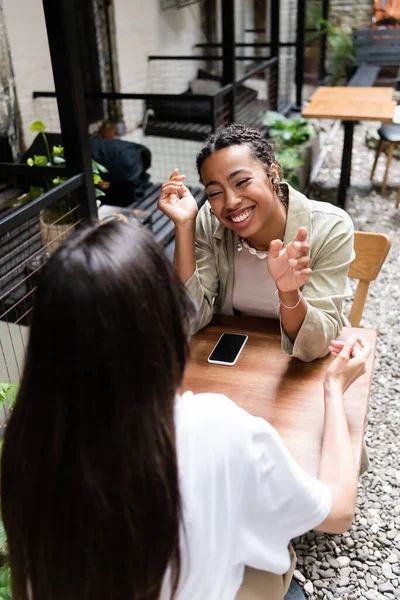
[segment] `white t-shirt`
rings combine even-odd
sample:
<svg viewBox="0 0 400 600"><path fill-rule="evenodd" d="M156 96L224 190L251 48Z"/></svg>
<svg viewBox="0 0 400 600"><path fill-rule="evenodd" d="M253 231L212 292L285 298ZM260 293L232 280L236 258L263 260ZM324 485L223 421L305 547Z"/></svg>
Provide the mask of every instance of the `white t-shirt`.
<svg viewBox="0 0 400 600"><path fill-rule="evenodd" d="M262 260L251 254L244 246L241 252L234 251L234 281L232 302L234 309L246 316L251 316L278 319L280 312L280 307L279 300L276 295L276 284L269 272L266 259ZM235 236L235 248L236 244L237 236Z"/></svg>
<svg viewBox="0 0 400 600"><path fill-rule="evenodd" d="M224 396L212 393L195 395L191 392L187 392L176 401L176 439L184 524L181 531L181 576L177 596L177 600L233 600L242 582L245 565L279 574L287 572L290 566L288 546L291 539L317 526L328 516L331 506L331 492L327 486L304 471L292 457L274 428L264 419L253 417ZM167 575L161 596L162 600L169 600Z"/></svg>

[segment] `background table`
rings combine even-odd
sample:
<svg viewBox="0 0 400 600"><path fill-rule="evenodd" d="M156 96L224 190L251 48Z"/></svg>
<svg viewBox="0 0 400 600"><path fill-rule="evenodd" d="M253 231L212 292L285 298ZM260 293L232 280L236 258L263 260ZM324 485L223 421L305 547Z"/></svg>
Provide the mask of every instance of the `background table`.
<svg viewBox="0 0 400 600"><path fill-rule="evenodd" d="M340 180L337 199L340 207L345 208L346 194L347 189L350 184L354 125L356 121L365 120L376 120L382 122L392 122L397 102L393 100L393 88L388 87L384 88L374 87L367 88L361 87L337 87L320 87L310 98L310 102L303 110L301 115L305 118L336 119L344 122L344 137Z"/></svg>
<svg viewBox="0 0 400 600"><path fill-rule="evenodd" d="M296 359L291 359L282 353L278 321L243 317L216 317L211 324L196 335L191 342L191 360L185 374L182 390L191 390L195 393L214 392L225 394L237 404L252 414L266 419L278 430L287 446L298 462L311 474L316 475L319 463L324 420L323 380L325 372L332 359L328 357L309 363L304 363ZM354 332L358 332L374 347L368 361L366 374L359 378L345 394L345 405L355 454L360 458L366 421L377 334L375 330L345 328L340 339L345 339ZM249 338L236 364L232 367L209 364L206 359L223 331L248 334Z"/></svg>

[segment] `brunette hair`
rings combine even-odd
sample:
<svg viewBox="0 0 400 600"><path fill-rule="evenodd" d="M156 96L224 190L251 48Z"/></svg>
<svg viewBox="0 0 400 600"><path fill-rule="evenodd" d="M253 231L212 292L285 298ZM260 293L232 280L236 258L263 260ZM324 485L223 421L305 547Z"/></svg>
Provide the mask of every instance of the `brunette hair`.
<svg viewBox="0 0 400 600"><path fill-rule="evenodd" d="M194 315L193 305L163 250L146 230L115 221L87 227L73 234L45 265L37 288L26 361L19 394L6 431L1 466L1 509L8 540L14 600L158 600L166 571L171 573L172 596L176 590L180 574L179 530L182 523L175 436L174 399L182 378L187 357L190 322Z"/></svg>
<svg viewBox="0 0 400 600"><path fill-rule="evenodd" d="M225 148L236 145L244 145L249 148L252 156L257 160L263 164L269 176L270 166L275 165L280 178L281 176L281 168L275 157L274 151L272 146L258 129L252 128L242 124L234 123L224 127L210 135L206 140L204 146L197 156L196 163L198 173L201 181L201 171L204 161L214 153ZM274 184L275 191L280 198L281 196L279 181Z"/></svg>

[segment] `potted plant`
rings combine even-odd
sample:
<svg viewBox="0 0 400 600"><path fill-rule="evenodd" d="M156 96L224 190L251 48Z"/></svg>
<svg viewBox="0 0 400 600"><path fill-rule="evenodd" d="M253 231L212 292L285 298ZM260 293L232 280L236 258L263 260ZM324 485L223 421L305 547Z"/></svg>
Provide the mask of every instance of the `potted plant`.
<svg viewBox="0 0 400 600"><path fill-rule="evenodd" d="M354 66L355 62L354 43L351 29L347 29L342 26L334 26L324 19L320 19L316 25L317 30L322 34L326 34L327 38L327 44L328 48L326 69L328 73L328 85L339 85L347 81L349 71Z"/></svg>
<svg viewBox="0 0 400 600"><path fill-rule="evenodd" d="M74 209L76 205L70 194L40 212L40 226L42 242L52 252L58 247L73 228L76 218ZM54 146L51 150L45 133L46 127L42 121L36 121L30 127L31 131L39 132L42 136L46 150L46 155L35 155L27 160L27 165L40 167L45 166L65 165L64 150L63 146ZM16 199L13 204L14 207L23 205L37 198L45 192L56 187L66 180L66 177L57 176L51 179L44 177L43 185L30 186L29 191ZM110 184L102 179L101 174L109 171L103 166L92 159L93 180L95 185L96 199L105 196L104 189L108 188Z"/></svg>
<svg viewBox="0 0 400 600"><path fill-rule="evenodd" d="M277 153L277 159L281 165L284 173L285 180L300 191L304 191L308 183L311 170L319 151L319 140L314 128L308 121L299 116L288 118L278 112L272 111L266 111L262 117L262 123L268 127L269 135Z"/></svg>
<svg viewBox="0 0 400 600"><path fill-rule="evenodd" d="M99 135L104 138L108 139L112 139L115 138L116 132L116 124L113 122L107 119L106 119L102 121L102 122L99 129Z"/></svg>

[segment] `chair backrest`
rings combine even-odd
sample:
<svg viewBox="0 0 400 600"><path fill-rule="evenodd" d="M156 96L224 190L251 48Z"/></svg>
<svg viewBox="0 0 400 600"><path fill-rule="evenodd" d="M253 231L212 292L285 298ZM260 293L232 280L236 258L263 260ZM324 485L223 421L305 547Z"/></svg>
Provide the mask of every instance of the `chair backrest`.
<svg viewBox="0 0 400 600"><path fill-rule="evenodd" d="M383 66L393 65L398 66L400 59L400 30L396 29L391 30L387 29L380 29L378 30L354 30L353 35L354 46L355 52L356 64L359 65L363 63L376 64Z"/></svg>
<svg viewBox="0 0 400 600"><path fill-rule="evenodd" d="M391 246L391 240L387 235L383 234L356 231L354 234L354 248L356 256L349 269L349 277L359 280L349 317L349 320L352 327L358 327L360 322L369 287L370 282L376 279L386 258Z"/></svg>

